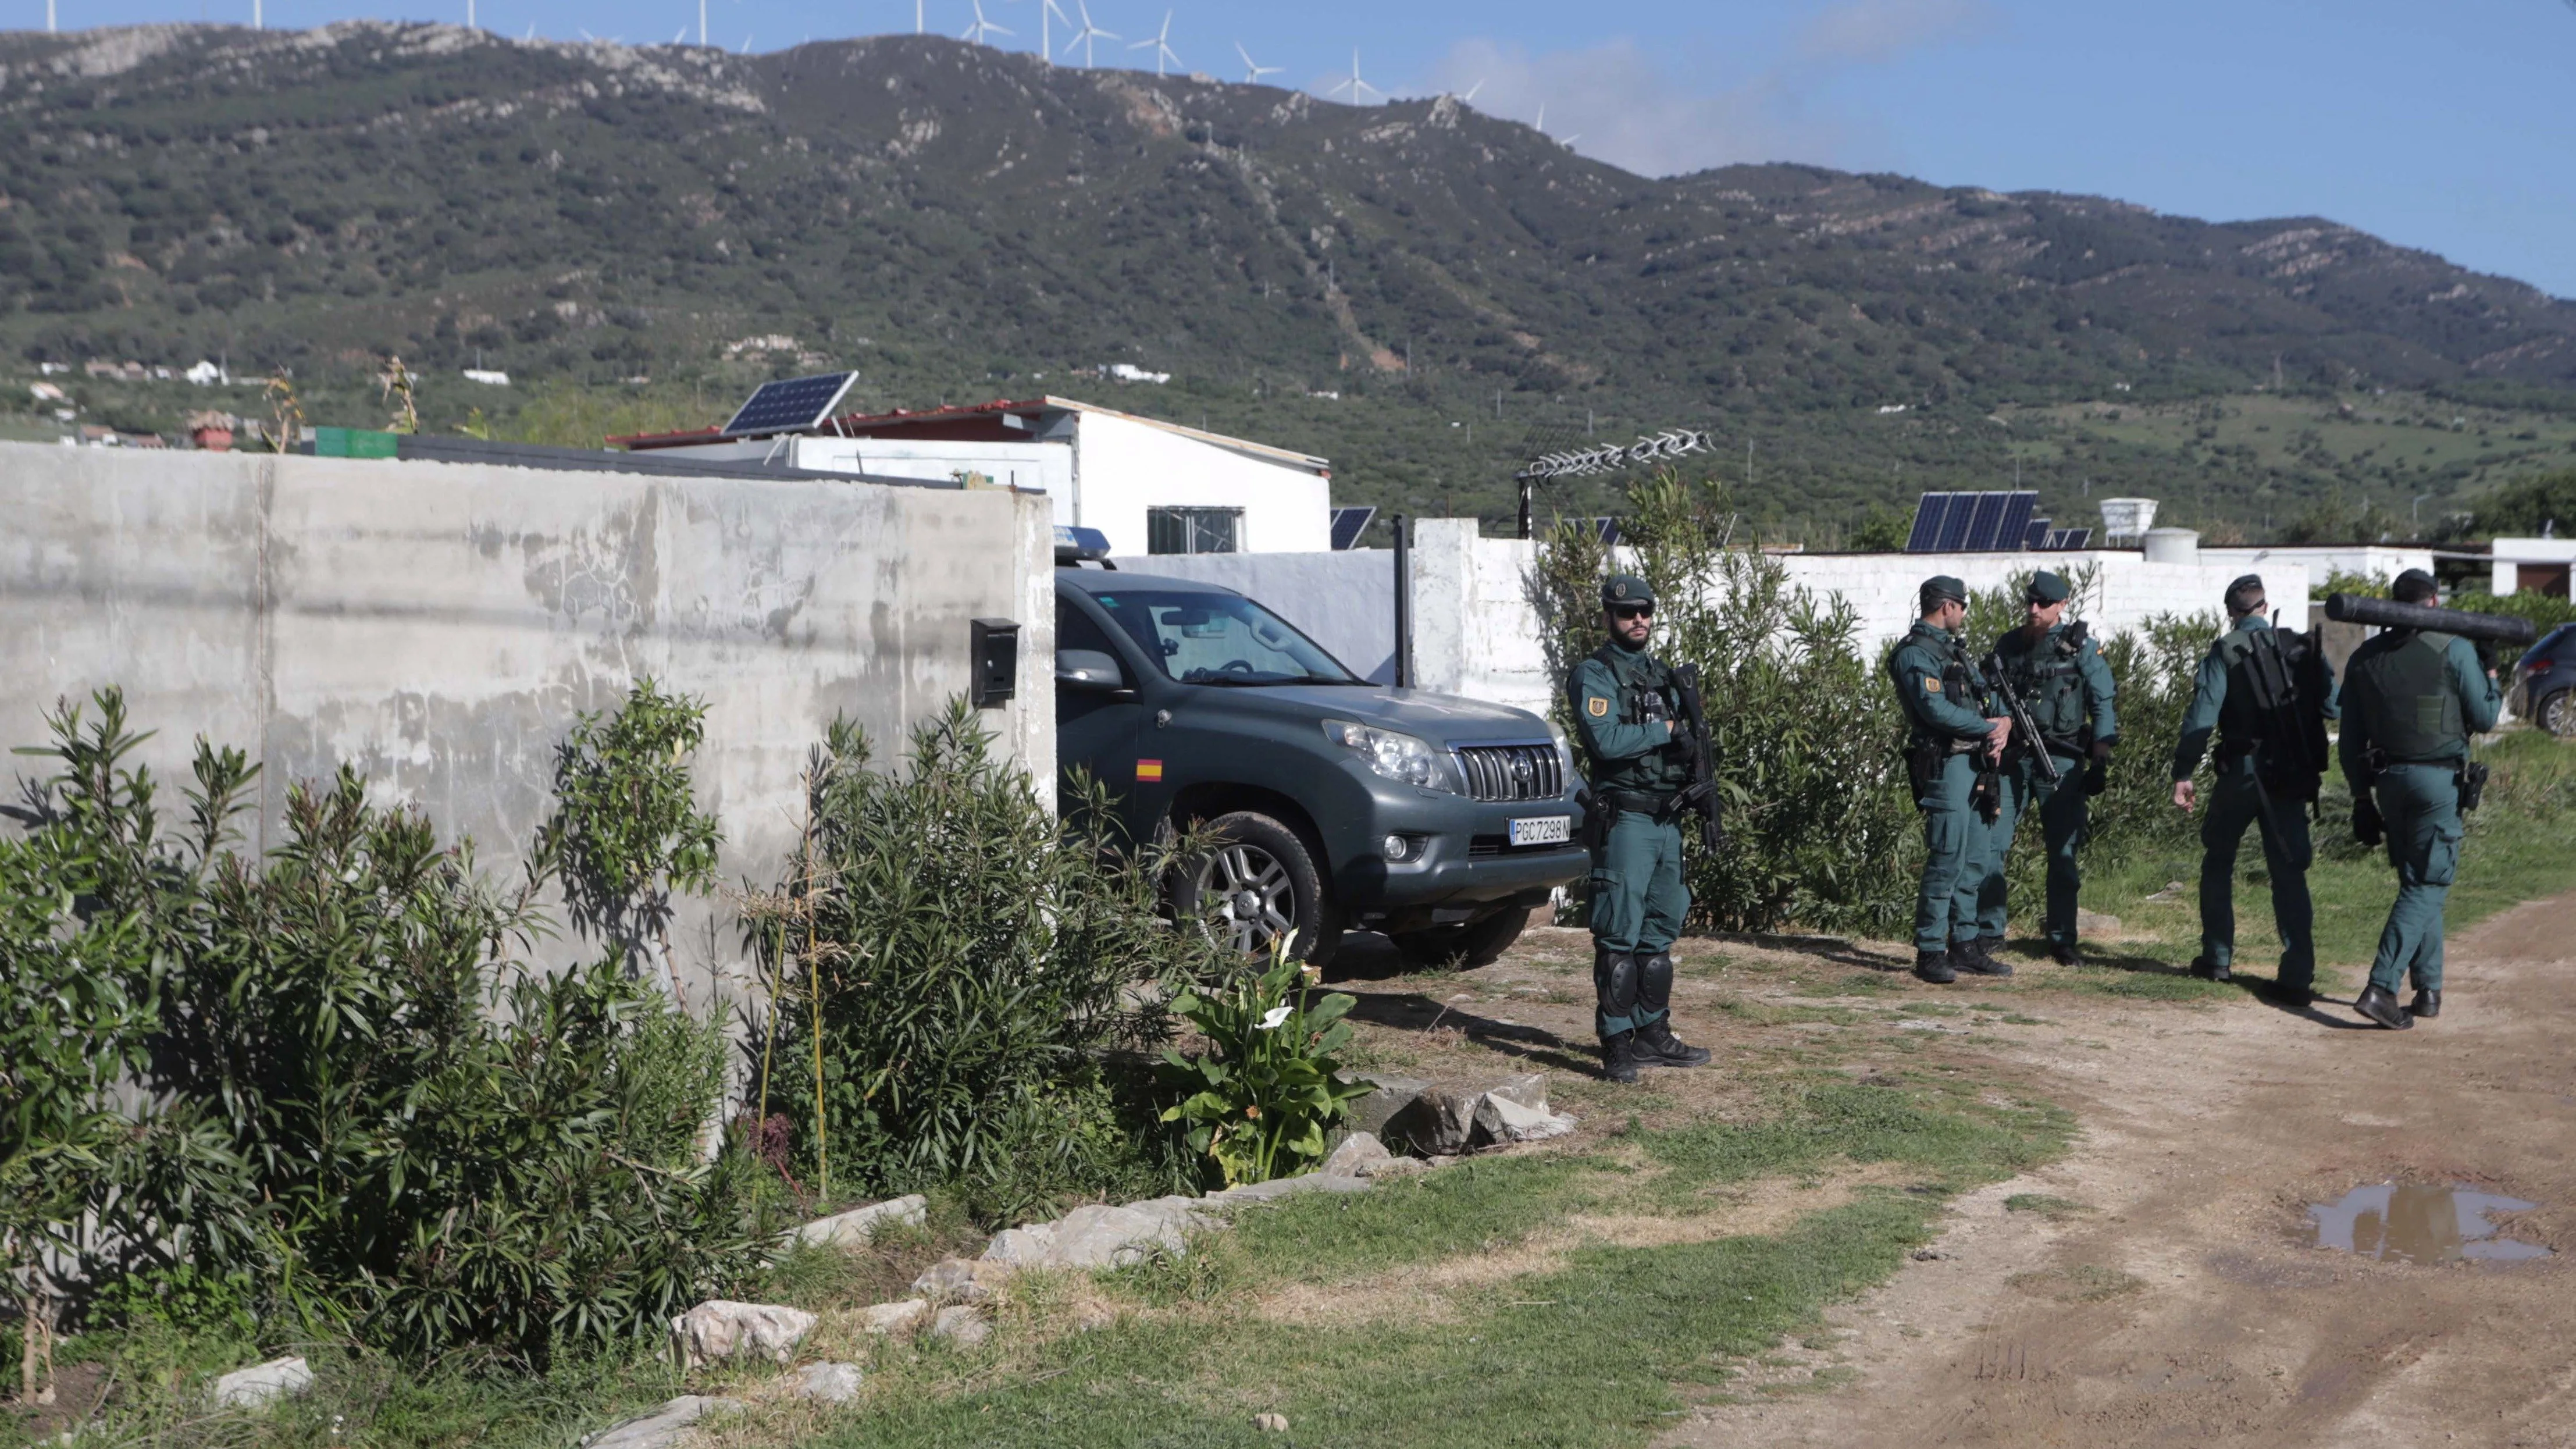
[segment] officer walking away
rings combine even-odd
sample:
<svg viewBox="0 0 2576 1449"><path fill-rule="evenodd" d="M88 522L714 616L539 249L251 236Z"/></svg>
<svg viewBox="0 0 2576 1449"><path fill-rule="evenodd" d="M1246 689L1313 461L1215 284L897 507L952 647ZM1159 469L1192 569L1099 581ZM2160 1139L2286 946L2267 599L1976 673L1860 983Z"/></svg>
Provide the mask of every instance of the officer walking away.
<svg viewBox="0 0 2576 1449"><path fill-rule="evenodd" d="M1679 715L1671 668L1646 653L1655 599L1644 580L1623 574L1604 581L1601 592L1609 641L1571 670L1566 688L1578 738L1588 758L1591 795L1586 827L1592 854L1590 918L1595 944L1596 1021L1608 1078L1635 1083L1644 1067L1696 1067L1711 1060L1711 1052L1683 1044L1672 1032L1668 1013L1673 970L1669 948L1682 929L1690 899L1683 877L1678 797L1690 778L1689 751L1696 745Z"/></svg>
<svg viewBox="0 0 2576 1449"><path fill-rule="evenodd" d="M2081 878L2077 855L2088 822L2088 765L2097 780L2117 741L2114 680L2086 624L2062 622L2071 586L2054 571L2035 573L2025 593L2025 624L1997 638L1990 662L2000 662L2002 677L2028 710L2041 738L2018 740L2000 775L1999 814L1989 829L1989 854L1978 895L1979 950L1988 957L2003 944L2007 915L2005 863L2022 812L2037 804L2047 858L2044 930L2052 958L2063 966L2076 963L2077 907ZM2057 766L2053 783L2038 759L2042 748Z"/></svg>
<svg viewBox="0 0 2576 1449"><path fill-rule="evenodd" d="M2406 1030L2415 1019L2439 1016L2443 981L2445 897L2454 877L2463 832L2461 811L2473 805L2485 771L2468 760L2468 736L2494 728L2502 701L2495 675L2467 640L2435 632L2392 628L2361 644L2348 662L2338 756L2353 795L2355 835L2366 845L2384 841L2399 884L2357 1011L2385 1028ZM2391 593L2399 603L2434 605L2438 590L2431 575L2411 568L2398 576ZM2407 974L2416 988L2412 1003L2400 1009L2395 992Z"/></svg>
<svg viewBox="0 0 2576 1449"><path fill-rule="evenodd" d="M2256 677L2280 678L2280 643L2265 613L2266 596L2260 576L2248 574L2232 581L2223 598L2232 627L2212 645L2197 671L2195 696L2184 720L2172 765L2173 803L2189 814L2198 803L2194 774L2215 733L2215 781L2200 833L2204 849L2199 882L2202 947L2190 970L2207 980L2231 981L2234 937L2233 874L2242 837L2250 824L2260 828L2282 954L2271 996L2288 1004L2306 1006L2314 974L2313 911L2305 874L2313 860L2309 823L2298 799L2286 798L2277 781L2267 781L2260 767L2267 742L2289 733L2284 719L2302 711L2333 718L2332 678L2320 657L2313 665L2323 683L2314 700L2264 702Z"/></svg>
<svg viewBox="0 0 2576 1449"><path fill-rule="evenodd" d="M1987 708L1985 683L1970 664L1957 631L1965 620L1966 585L1954 576L1935 576L1919 587L1919 620L1888 658L1887 668L1910 726L1905 756L1912 790L1924 820L1926 851L1915 918L1916 976L1930 982L1949 983L1960 970L1987 975L2010 975L2011 967L1980 948L1976 905L1987 858L1986 826L1971 799L1982 764L1997 764L2011 732L2010 721Z"/></svg>

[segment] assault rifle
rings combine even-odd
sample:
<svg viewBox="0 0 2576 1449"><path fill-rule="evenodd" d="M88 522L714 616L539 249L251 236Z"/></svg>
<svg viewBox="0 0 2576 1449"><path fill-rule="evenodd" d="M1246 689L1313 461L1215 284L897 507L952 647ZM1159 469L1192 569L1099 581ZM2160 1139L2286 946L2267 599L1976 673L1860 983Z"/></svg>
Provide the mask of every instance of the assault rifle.
<svg viewBox="0 0 2576 1449"><path fill-rule="evenodd" d="M2035 717L2017 691L2009 683L1998 651L1990 651L1981 666L1992 692L2005 706L2017 746L2028 750L2038 762L2043 778L2053 787L2061 782L2062 773L2039 730Z"/></svg>
<svg viewBox="0 0 2576 1449"><path fill-rule="evenodd" d="M1713 853L1722 851L1727 841L1720 817L1712 754L1697 666L1683 663L1673 670L1675 692L1683 720L1693 735L1689 754L1690 782L1673 800L1675 814L1686 809L1700 815L1703 847Z"/></svg>

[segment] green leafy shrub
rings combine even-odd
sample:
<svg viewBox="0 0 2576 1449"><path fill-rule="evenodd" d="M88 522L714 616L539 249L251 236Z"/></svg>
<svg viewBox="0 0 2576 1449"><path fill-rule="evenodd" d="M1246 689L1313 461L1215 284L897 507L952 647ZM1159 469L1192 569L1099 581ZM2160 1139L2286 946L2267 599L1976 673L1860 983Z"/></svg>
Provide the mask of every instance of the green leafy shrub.
<svg viewBox="0 0 2576 1449"><path fill-rule="evenodd" d="M716 820L695 808L688 757L703 740L703 703L693 697L666 695L648 676L636 682L618 711L583 713L559 749L555 786L559 808L539 835L538 858L557 865L575 927L605 939L629 962L649 948L658 953L678 1000L686 1004L671 956L668 928L675 891L703 892L713 885L720 833Z"/></svg>
<svg viewBox="0 0 2576 1449"><path fill-rule="evenodd" d="M1357 1002L1349 994L1333 993L1310 1005L1307 988L1321 973L1290 958L1285 940L1273 943L1272 962L1263 972L1217 989L1182 993L1171 1007L1205 1039L1207 1050L1193 1057L1166 1049L1161 1073L1169 1088L1189 1095L1163 1112L1163 1121L1186 1123L1188 1147L1215 1163L1226 1187L1304 1172L1326 1155L1326 1133L1370 1087L1341 1078L1336 1054L1352 1037L1345 1016Z"/></svg>
<svg viewBox="0 0 2576 1449"><path fill-rule="evenodd" d="M251 771L238 752L197 745L190 834L163 839L148 772L118 764L136 745L112 690L93 729L67 709L52 721L62 773L39 789L39 835L78 862L83 931L136 930L150 949L128 954L116 984L154 1009L145 1095L179 1106L129 1125L127 1145L91 1182L93 1278L178 1269L261 1285L262 1334L275 1336L299 1318L412 1354L476 1344L530 1362L566 1345L657 1333L663 1319L753 1270L760 1226L745 1213L747 1164L735 1153L707 1161L695 1147L722 1089L722 1042L611 955L557 976L532 972L513 954L545 926L530 904L542 876L504 894L477 875L467 843L444 845L417 812L372 807L355 772L287 792L283 845L263 860L233 850L229 825Z"/></svg>
<svg viewBox="0 0 2576 1449"><path fill-rule="evenodd" d="M1160 913L1157 885L1172 863L1173 846L1129 846L1103 833L1112 815L1095 785L1074 782L1089 804L1061 819L1037 798L1025 773L995 754L974 713L961 702L915 730L900 771L872 772L865 733L845 720L832 724L809 772L811 823L805 857L750 933L780 991L761 1037L775 1033L773 1095L787 1091L787 1062L818 1075L825 1139L818 1139L811 1112L794 1112L799 1157L818 1166L826 1148L835 1185L871 1195L952 1185L981 1218L1000 1218L1180 1170L1120 1107L1105 1064L1112 1049L1153 1046L1169 1033L1163 1004L1175 989L1221 970L1214 946L1196 934L1173 930Z"/></svg>

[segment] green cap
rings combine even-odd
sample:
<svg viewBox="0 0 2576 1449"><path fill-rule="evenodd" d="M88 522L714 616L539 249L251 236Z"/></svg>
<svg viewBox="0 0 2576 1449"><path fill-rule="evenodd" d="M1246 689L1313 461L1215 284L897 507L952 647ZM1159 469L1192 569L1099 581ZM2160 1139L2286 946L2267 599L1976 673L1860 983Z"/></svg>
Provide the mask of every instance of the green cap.
<svg viewBox="0 0 2576 1449"><path fill-rule="evenodd" d="M1921 606L1928 611L1944 599L1964 603L1967 599L1967 589L1963 581L1954 576L1940 575L1925 580L1919 591Z"/></svg>
<svg viewBox="0 0 2576 1449"><path fill-rule="evenodd" d="M1601 588L1601 599L1605 608L1633 605L1651 606L1656 602L1651 588L1642 578L1625 574L1611 576L1604 581Z"/></svg>
<svg viewBox="0 0 2576 1449"><path fill-rule="evenodd" d="M2030 601L2045 604L2060 603L2069 597L2071 590L2066 580L2054 572L2043 570L2034 574L2027 590L2027 597Z"/></svg>

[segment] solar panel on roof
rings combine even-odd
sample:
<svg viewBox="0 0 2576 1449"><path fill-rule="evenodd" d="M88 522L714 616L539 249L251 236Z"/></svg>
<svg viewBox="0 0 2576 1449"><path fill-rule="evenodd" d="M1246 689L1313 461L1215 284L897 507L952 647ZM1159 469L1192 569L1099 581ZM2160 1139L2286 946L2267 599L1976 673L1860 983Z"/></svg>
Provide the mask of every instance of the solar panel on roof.
<svg viewBox="0 0 2576 1449"><path fill-rule="evenodd" d="M1917 513L1905 548L1906 552L1929 552L1937 549L1950 504L1955 495L1948 492L1930 492L1919 496Z"/></svg>
<svg viewBox="0 0 2576 1449"><path fill-rule="evenodd" d="M752 394L722 430L723 437L735 437L801 431L821 425L855 381L856 372L845 372L774 381L763 385Z"/></svg>
<svg viewBox="0 0 2576 1449"><path fill-rule="evenodd" d="M1942 552L1957 552L1965 550L1974 530L1979 499L1984 495L1974 493L1953 494L1950 509L1939 539L1938 550Z"/></svg>
<svg viewBox="0 0 2576 1449"><path fill-rule="evenodd" d="M1367 505L1332 509L1330 521L1330 547L1335 551L1345 551L1354 547L1359 537L1373 519L1376 509Z"/></svg>
<svg viewBox="0 0 2576 1449"><path fill-rule="evenodd" d="M2081 550L2089 547L2090 527L2051 530L2044 547L2050 550L2061 551Z"/></svg>
<svg viewBox="0 0 2576 1449"><path fill-rule="evenodd" d="M2026 550L2039 550L2047 547L2047 540L2051 532L2051 518L2032 518L2025 529L2022 547Z"/></svg>
<svg viewBox="0 0 2576 1449"><path fill-rule="evenodd" d="M1972 552L1994 551L1998 548L2009 494L1986 492L1977 495L1968 535L1962 546Z"/></svg>
<svg viewBox="0 0 2576 1449"><path fill-rule="evenodd" d="M2002 501L2000 517L1990 547L1998 551L2018 551L2025 547L2028 524L2036 505L2037 495L2036 491L2014 491L1998 495Z"/></svg>
<svg viewBox="0 0 2576 1449"><path fill-rule="evenodd" d="M1606 546L1616 546L1620 540L1619 520L1615 517L1603 516L1592 519L1600 540Z"/></svg>

